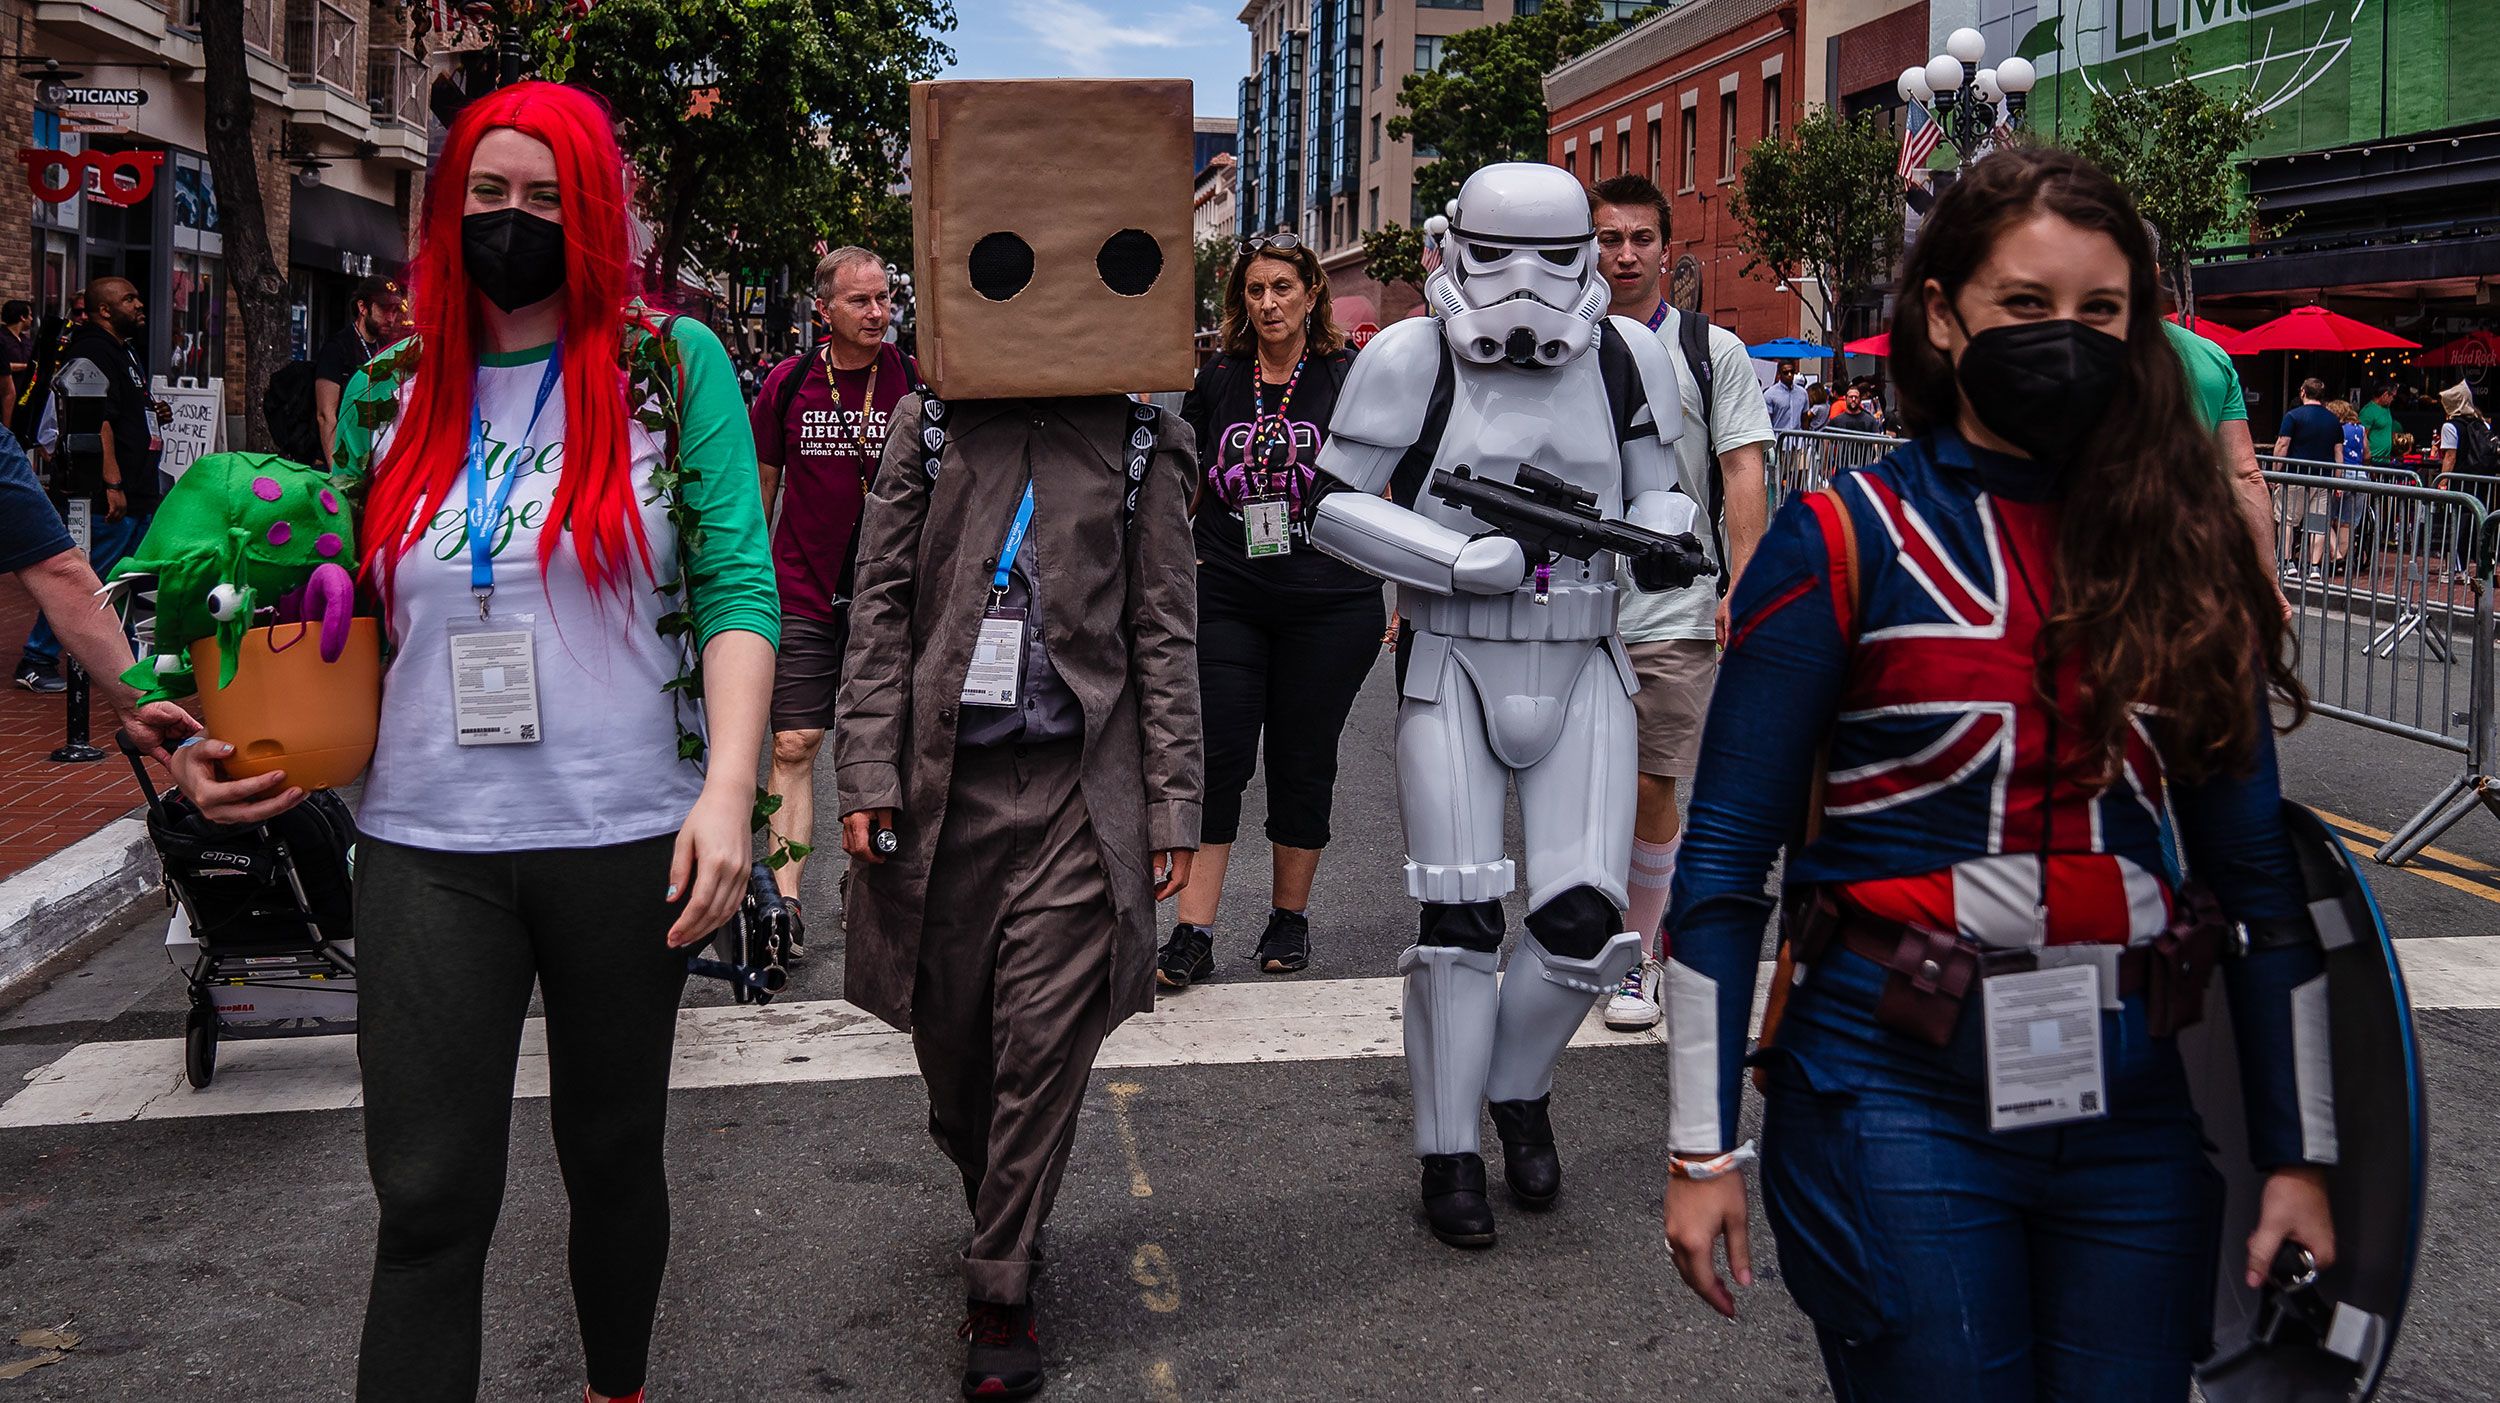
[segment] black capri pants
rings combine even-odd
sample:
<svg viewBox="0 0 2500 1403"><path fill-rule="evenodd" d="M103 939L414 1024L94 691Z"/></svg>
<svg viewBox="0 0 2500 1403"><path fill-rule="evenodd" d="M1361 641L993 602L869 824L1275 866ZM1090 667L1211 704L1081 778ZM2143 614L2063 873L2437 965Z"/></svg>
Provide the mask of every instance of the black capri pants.
<svg viewBox="0 0 2500 1403"><path fill-rule="evenodd" d="M1198 649L1205 748L1205 795L1201 837L1206 843L1229 844L1237 838L1243 792L1256 769L1264 729L1268 808L1265 832L1272 844L1316 850L1329 843L1338 744L1352 706L1381 648L1387 615L1380 589L1327 593L1263 589L1221 571L1202 570L1199 577Z"/></svg>

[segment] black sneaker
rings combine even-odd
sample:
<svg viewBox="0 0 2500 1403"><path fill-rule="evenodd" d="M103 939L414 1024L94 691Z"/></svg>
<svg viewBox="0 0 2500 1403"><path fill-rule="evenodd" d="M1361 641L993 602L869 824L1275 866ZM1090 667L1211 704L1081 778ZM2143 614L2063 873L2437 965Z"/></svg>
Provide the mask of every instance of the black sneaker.
<svg viewBox="0 0 2500 1403"><path fill-rule="evenodd" d="M1277 908L1272 910L1267 929L1260 942L1255 957L1263 973L1277 974L1300 972L1307 967L1309 956L1309 930L1306 914Z"/></svg>
<svg viewBox="0 0 2500 1403"><path fill-rule="evenodd" d="M13 677L14 684L25 690L41 695L51 695L65 692L67 684L57 671L48 671L31 662L25 662L19 667Z"/></svg>
<svg viewBox="0 0 2500 1403"><path fill-rule="evenodd" d="M805 958L805 931L800 902L795 898L785 898L784 902L789 918L789 927L783 950L783 962L787 965L793 965Z"/></svg>
<svg viewBox="0 0 2500 1403"><path fill-rule="evenodd" d="M1030 1302L1008 1305L973 1300L967 1302L967 1317L957 1334L968 1343L961 1395L968 1399L1012 1399L1028 1397L1042 1389L1044 1378L1034 1310Z"/></svg>
<svg viewBox="0 0 2500 1403"><path fill-rule="evenodd" d="M1184 923L1175 925L1172 935L1159 953L1156 970L1156 982L1166 989L1179 990L1210 977L1215 969L1212 954L1212 930Z"/></svg>

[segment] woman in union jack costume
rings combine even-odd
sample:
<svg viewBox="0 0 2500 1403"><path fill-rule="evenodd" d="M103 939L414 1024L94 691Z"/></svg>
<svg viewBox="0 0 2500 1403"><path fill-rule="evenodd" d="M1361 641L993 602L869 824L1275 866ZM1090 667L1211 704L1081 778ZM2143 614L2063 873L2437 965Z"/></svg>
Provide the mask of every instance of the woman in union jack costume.
<svg viewBox="0 0 2500 1403"><path fill-rule="evenodd" d="M1906 268L1891 353L1914 440L1881 463L1785 505L1742 575L1671 905L1669 1245L1688 1284L1724 1314L1735 1305L1712 1260L1722 1236L1736 1281L1749 1283L1738 1103L1773 863L1784 848L1790 954L1758 1065L1766 1091L1760 1172L1788 1288L1815 1325L1835 1392L1842 1400L2184 1400L2212 1318L2220 1197L2173 1035L2197 1014L2222 929L2203 893L2247 933L2248 954L2223 960L2256 1166L2268 1176L2248 1269L2262 1273L2287 1239L2332 1258L2323 1170L2335 1157L2320 955L2281 816L2268 697L2306 709L2284 657L2284 622L2162 332L2151 250L2129 199L2103 173L2069 152L2005 151L1978 163L1938 203ZM2005 1064L2098 1036L2099 1077L2032 1097L1990 1077L1990 1037ZM2030 1017L2013 991L2060 972L2069 1021Z"/></svg>

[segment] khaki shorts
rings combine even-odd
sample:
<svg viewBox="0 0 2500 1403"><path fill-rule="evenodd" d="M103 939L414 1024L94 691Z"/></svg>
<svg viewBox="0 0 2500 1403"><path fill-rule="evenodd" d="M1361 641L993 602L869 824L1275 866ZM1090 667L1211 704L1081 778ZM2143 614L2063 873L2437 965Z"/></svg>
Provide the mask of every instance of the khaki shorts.
<svg viewBox="0 0 2500 1403"><path fill-rule="evenodd" d="M1718 648L1712 639L1671 639L1625 645L1640 685L1634 699L1639 735L1638 767L1642 774L1688 779L1695 775L1704 721L1715 682Z"/></svg>
<svg viewBox="0 0 2500 1403"><path fill-rule="evenodd" d="M783 619L770 710L772 731L828 730L834 725L844 651L848 641L847 608L841 621L825 621L787 614Z"/></svg>

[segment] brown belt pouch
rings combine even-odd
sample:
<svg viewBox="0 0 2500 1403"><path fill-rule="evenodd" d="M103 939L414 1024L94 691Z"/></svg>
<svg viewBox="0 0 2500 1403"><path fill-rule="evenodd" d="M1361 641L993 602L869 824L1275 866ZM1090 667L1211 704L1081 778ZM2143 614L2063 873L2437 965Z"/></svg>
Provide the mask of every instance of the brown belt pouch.
<svg viewBox="0 0 2500 1403"><path fill-rule="evenodd" d="M2213 898L2199 886L2184 884L2179 888L2172 923L2151 945L2146 969L2145 1000L2148 1033L2157 1037L2172 1036L2202 1020L2210 984L2223 949L2227 923Z"/></svg>
<svg viewBox="0 0 2500 1403"><path fill-rule="evenodd" d="M1890 971L1874 1014L1880 1026L1941 1048L1951 1043L1964 999L1980 976L1981 960L1977 949L1948 934L1886 924L1878 928L1889 938L1890 950L1877 960Z"/></svg>

